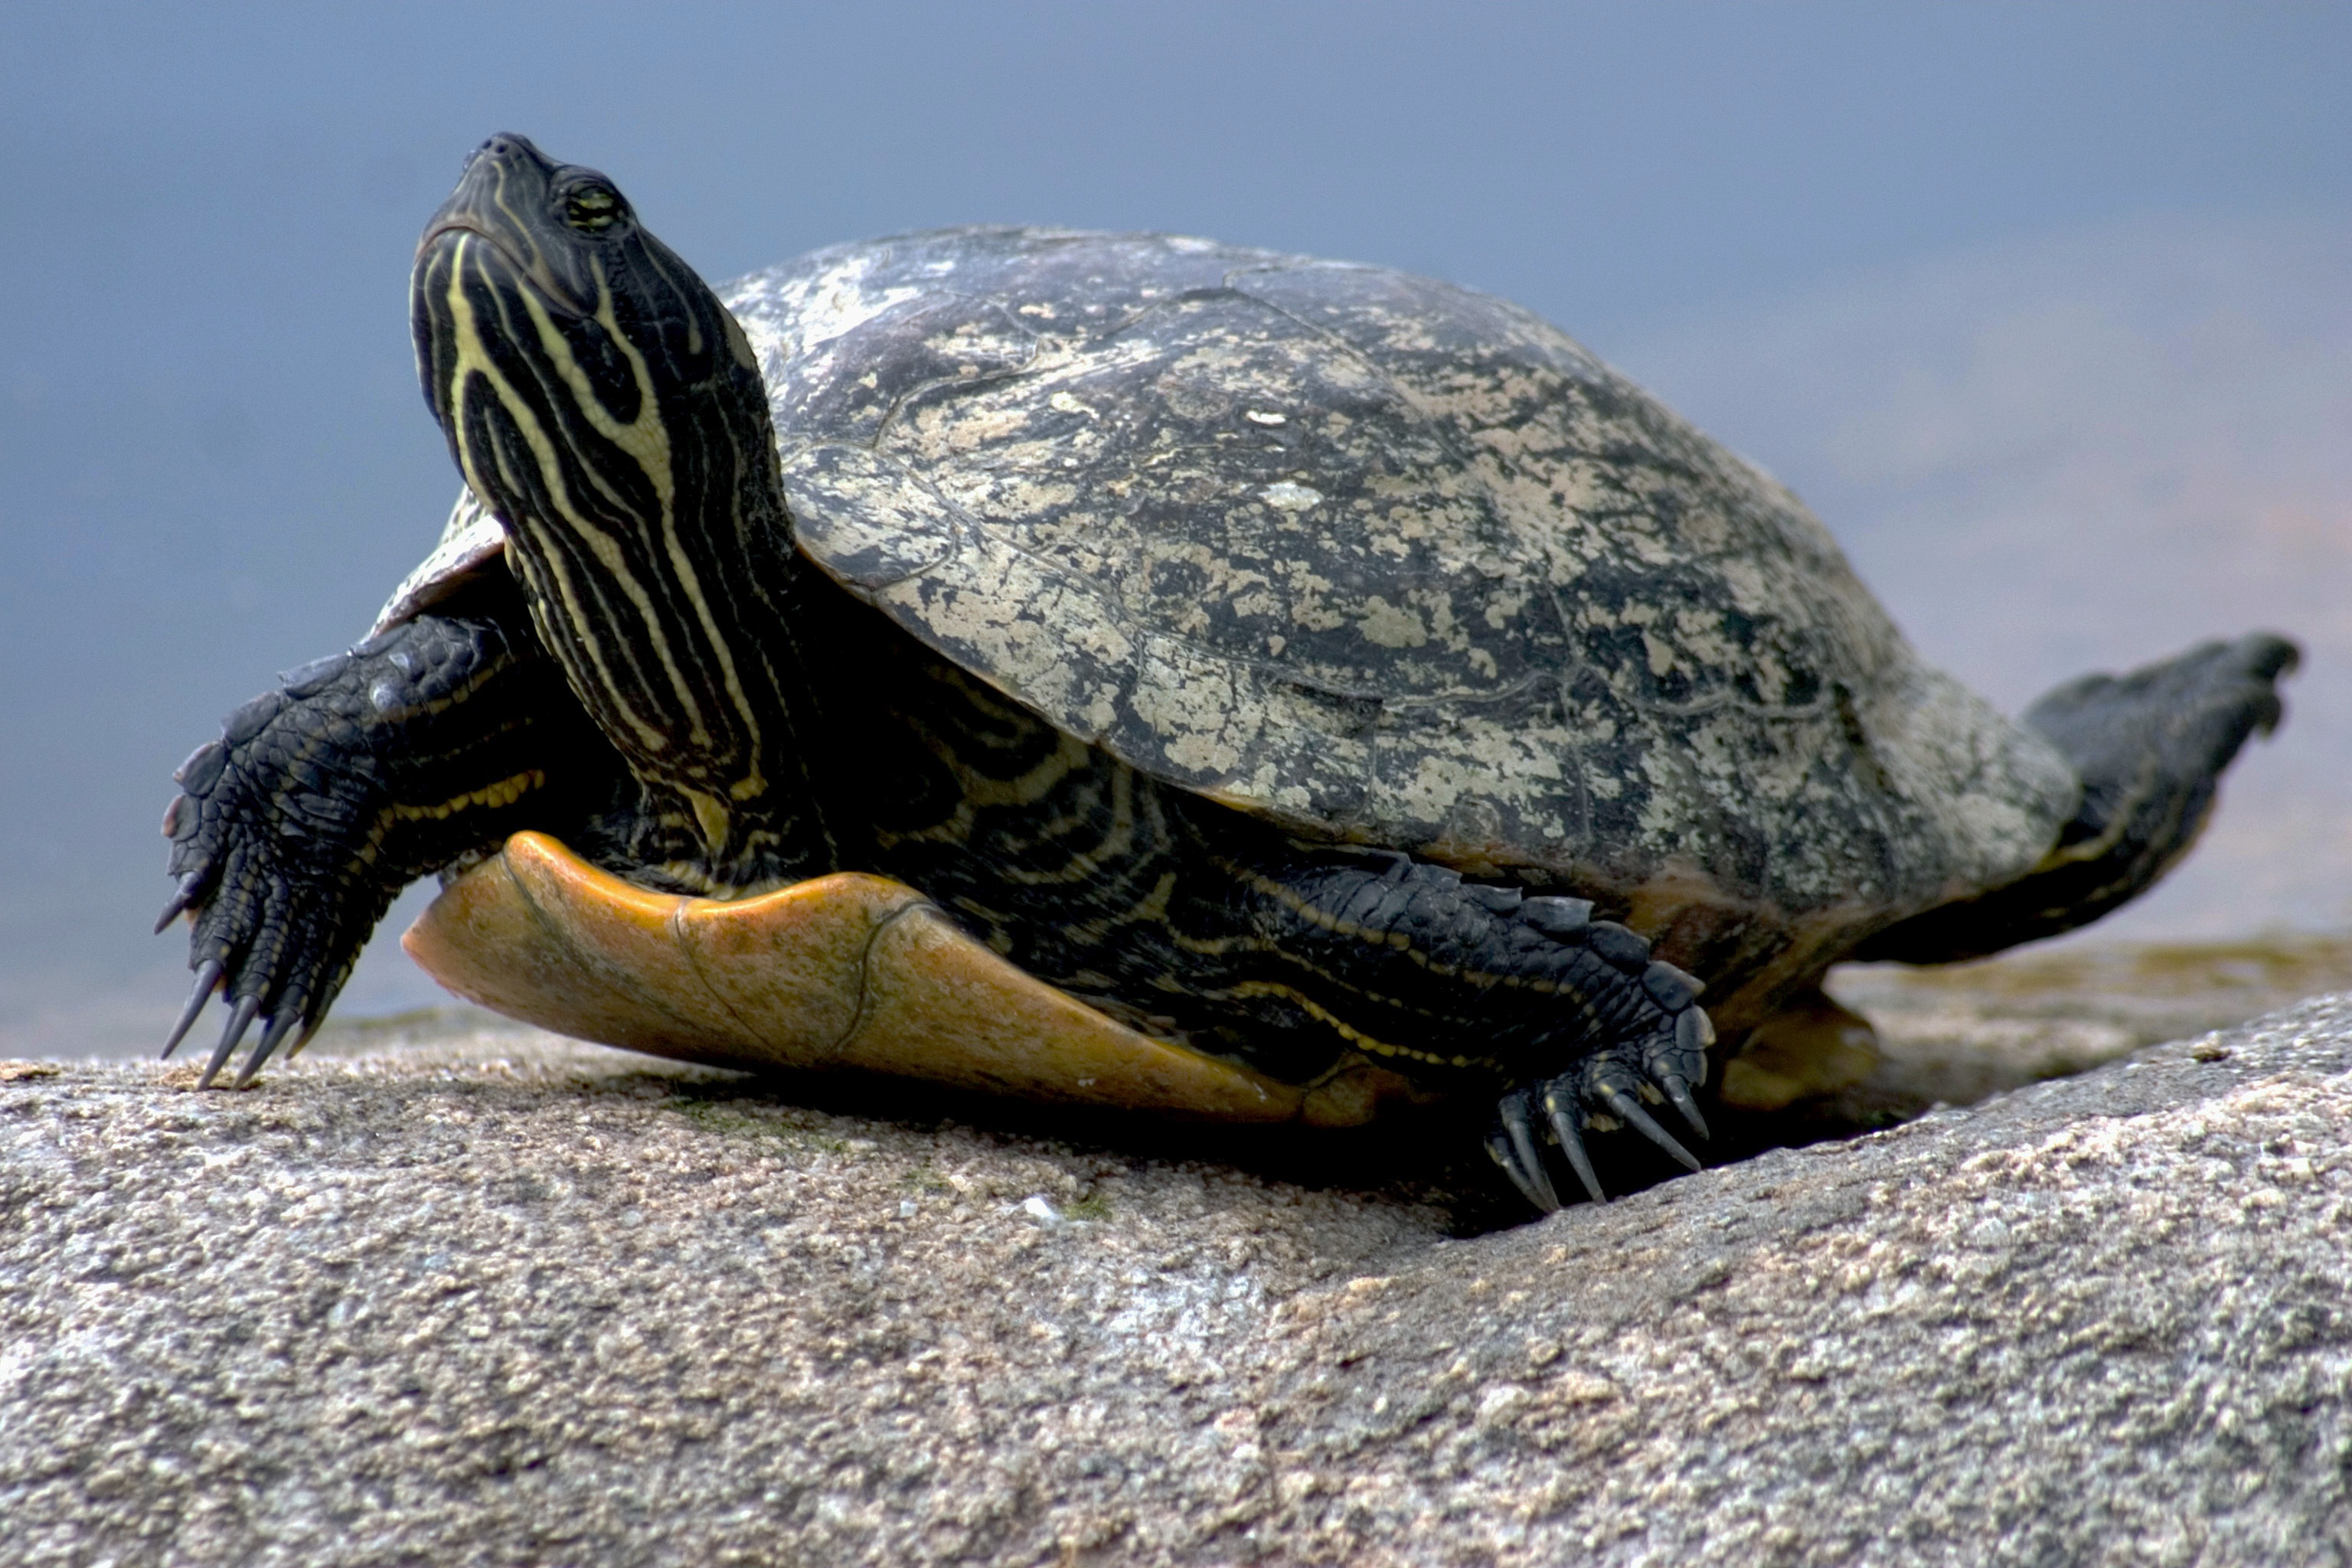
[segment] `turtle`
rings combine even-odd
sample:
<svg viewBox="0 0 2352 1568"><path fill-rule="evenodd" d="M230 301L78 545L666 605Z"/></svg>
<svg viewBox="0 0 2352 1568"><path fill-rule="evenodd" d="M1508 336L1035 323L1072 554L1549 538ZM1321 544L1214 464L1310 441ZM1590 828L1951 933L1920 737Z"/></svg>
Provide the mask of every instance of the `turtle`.
<svg viewBox="0 0 2352 1568"><path fill-rule="evenodd" d="M1357 1123L1403 1100L1466 1102L1503 1173L1538 1209L1560 1207L1554 1159L1602 1198L1588 1140L1630 1131L1687 1168L1739 1047L1854 1027L1819 988L1833 960L1953 962L2074 928L2132 899L2187 851L2242 743L2275 724L2294 645L2262 632L2060 688L2013 721L1918 657L1801 502L1535 314L1483 292L1400 272L1174 236L1007 226L955 227L824 248L714 290L647 229L612 180L504 133L478 148L419 242L410 295L421 385L465 483L440 542L349 650L287 673L184 763L163 825L196 981L166 1056L217 992L228 1014L201 1087L263 1020L236 1084L315 1029L395 893L434 872L446 887L408 945L461 994L583 1037L721 1064L858 1067L1073 1101L1224 1119Z"/></svg>

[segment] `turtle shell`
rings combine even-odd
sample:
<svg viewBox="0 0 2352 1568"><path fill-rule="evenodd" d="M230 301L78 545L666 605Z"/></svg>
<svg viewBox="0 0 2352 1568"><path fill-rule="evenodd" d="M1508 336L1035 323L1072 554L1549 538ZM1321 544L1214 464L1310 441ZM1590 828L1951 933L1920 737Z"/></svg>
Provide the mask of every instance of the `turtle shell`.
<svg viewBox="0 0 2352 1568"><path fill-rule="evenodd" d="M750 276L721 290L759 355L771 394L787 501L803 552L912 635L1058 725L1160 778L1307 834L1397 847L1466 869L1622 899L1653 930L1695 901L1850 933L2023 874L2053 842L2079 784L2055 751L1917 658L1819 522L1782 486L1696 430L1554 327L1505 300L1403 273L1167 237L964 227L833 247ZM496 524L462 501L440 548L386 607L389 625L496 546Z"/></svg>

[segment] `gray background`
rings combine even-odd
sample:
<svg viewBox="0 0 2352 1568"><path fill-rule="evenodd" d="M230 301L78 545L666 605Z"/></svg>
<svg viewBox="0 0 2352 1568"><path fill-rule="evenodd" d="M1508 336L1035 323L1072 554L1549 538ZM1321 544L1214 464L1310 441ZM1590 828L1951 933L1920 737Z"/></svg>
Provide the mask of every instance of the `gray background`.
<svg viewBox="0 0 2352 1568"><path fill-rule="evenodd" d="M436 531L457 481L412 378L404 294L413 240L472 145L504 128L614 174L656 230L713 279L852 236L977 219L1159 228L1397 265L1505 293L1548 314L1809 498L1927 654L2011 707L2075 670L2153 658L2202 636L2273 624L2307 643L2289 731L2243 764L2209 842L2168 886L2103 931L2194 936L2352 922L2352 7L2137 4L2116 5L883 5L824 7L11 5L0 29L0 1051L62 1051L151 1041L184 985L184 943L145 934L166 889L155 826L173 764L275 672L349 643ZM433 1000L389 939L381 935L342 1005L352 1014Z"/></svg>

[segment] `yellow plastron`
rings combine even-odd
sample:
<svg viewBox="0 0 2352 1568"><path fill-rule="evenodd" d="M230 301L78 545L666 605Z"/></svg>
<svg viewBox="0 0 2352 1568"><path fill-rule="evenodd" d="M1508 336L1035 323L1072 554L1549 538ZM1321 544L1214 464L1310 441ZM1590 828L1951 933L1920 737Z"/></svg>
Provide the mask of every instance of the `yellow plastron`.
<svg viewBox="0 0 2352 1568"><path fill-rule="evenodd" d="M846 1069L912 1077L984 1092L1223 1121L1347 1123L1370 1118L1381 1096L1346 1071L1313 1089L1280 1082L1240 1065L1140 1034L1014 967L960 930L912 888L879 876L840 872L738 902L650 892L588 865L546 835L523 833L450 885L403 938L406 952L444 986L480 1005L556 1032L656 1055L743 1069Z"/></svg>

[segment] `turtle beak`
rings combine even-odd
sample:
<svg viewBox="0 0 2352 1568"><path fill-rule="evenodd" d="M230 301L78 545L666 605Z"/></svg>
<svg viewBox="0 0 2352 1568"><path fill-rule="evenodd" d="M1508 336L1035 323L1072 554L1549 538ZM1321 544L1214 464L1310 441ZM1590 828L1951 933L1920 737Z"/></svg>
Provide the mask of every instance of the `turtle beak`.
<svg viewBox="0 0 2352 1568"><path fill-rule="evenodd" d="M525 137L505 132L489 139L469 157L456 188L428 222L417 247L416 263L421 269L429 253L452 235L471 236L488 244L517 276L528 281L551 305L573 317L590 314L593 306L583 300L536 237L546 223L550 181L559 167Z"/></svg>

